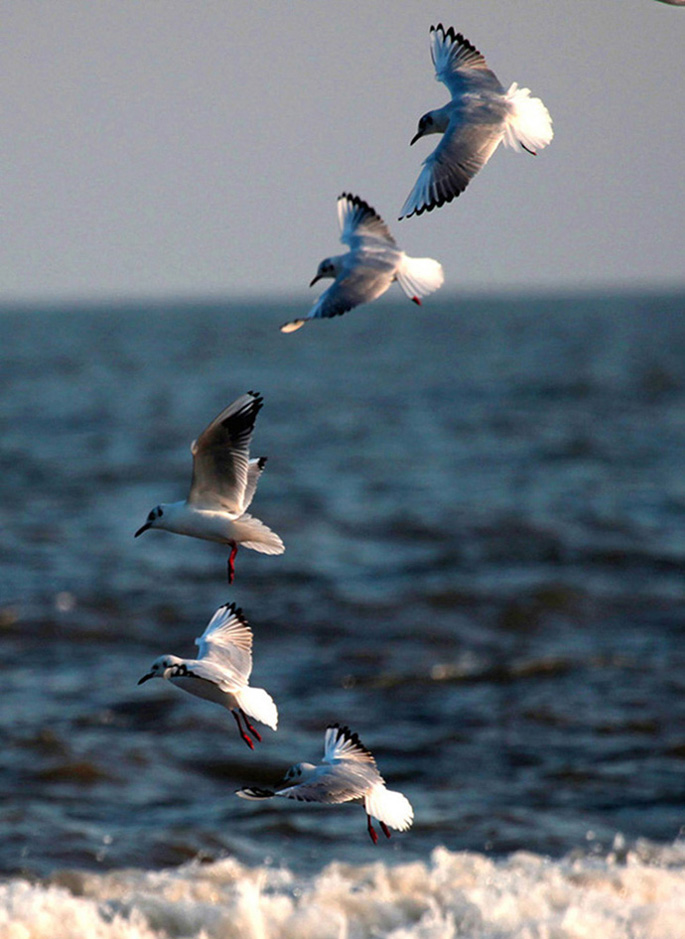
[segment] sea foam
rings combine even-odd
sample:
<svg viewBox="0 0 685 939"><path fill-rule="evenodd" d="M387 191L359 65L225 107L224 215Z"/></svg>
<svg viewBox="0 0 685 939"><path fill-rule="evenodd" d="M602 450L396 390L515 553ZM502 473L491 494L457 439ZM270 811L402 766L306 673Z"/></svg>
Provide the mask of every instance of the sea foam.
<svg viewBox="0 0 685 939"><path fill-rule="evenodd" d="M209 864L194 863L161 871L120 870L107 873L62 872L39 884L16 878L0 885L0 939L184 939L403 939L451 939L460 935L476 939L598 939L678 939L685 936L685 847L654 847L645 843L621 857L571 857L557 861L522 851L500 860L469 852L455 853L441 847L434 850L429 860L392 866L380 861L363 867L334 861L312 877L300 878L287 868L247 867L232 858Z"/></svg>

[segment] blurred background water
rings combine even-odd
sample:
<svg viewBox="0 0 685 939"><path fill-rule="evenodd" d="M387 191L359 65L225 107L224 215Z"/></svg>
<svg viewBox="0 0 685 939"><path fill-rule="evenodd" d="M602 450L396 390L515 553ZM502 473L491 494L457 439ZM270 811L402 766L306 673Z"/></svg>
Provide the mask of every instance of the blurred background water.
<svg viewBox="0 0 685 939"><path fill-rule="evenodd" d="M2 667L0 778L0 870L42 876L59 867L153 869L199 858L282 863L307 872L335 858L351 861L424 859L437 844L499 856L522 848L555 858L576 850L602 852L642 837L669 845L685 823L685 474L685 295L559 296L439 298L415 311L400 298L283 336L277 326L303 308L280 301L3 310L0 352L0 652ZM270 458L252 509L287 543L281 558L239 551L233 588L225 580L226 552L219 546L158 532L132 539L153 505L185 497L190 476L190 442L223 407L249 388L264 394L252 451ZM253 683L268 689L280 708L280 725L252 754L239 739L231 715L160 682L135 685L154 657L166 651L186 656L217 606L229 599L241 604L255 632ZM374 752L386 781L412 799L415 828L374 849L360 808L244 803L232 794L239 785L273 783L293 761L319 759L327 722L346 722Z"/></svg>

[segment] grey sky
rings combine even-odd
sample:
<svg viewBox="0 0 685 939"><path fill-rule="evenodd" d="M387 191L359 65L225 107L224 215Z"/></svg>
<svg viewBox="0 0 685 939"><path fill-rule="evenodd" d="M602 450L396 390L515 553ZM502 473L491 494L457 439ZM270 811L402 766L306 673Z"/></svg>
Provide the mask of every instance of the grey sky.
<svg viewBox="0 0 685 939"><path fill-rule="evenodd" d="M649 0L469 0L433 3L387 0L366 3L302 0L256 4L178 0L49 0L3 0L2 14L3 114L1 300L195 295L236 297L248 293L303 293L322 257L339 251L335 198L344 190L361 195L381 213L408 254L434 256L444 264L447 290L611 286L668 286L685 284L685 11ZM437 137L409 146L420 114L447 101L447 90L433 79L428 27L440 21L461 31L481 50L504 85L516 80L544 100L554 118L555 141L536 158L499 149L459 200L429 214L397 223L399 211Z"/></svg>

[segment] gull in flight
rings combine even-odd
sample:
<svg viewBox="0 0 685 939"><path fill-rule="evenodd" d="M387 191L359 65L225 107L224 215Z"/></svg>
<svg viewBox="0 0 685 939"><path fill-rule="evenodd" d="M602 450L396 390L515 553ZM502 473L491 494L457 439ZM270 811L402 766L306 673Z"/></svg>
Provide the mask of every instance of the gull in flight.
<svg viewBox="0 0 685 939"><path fill-rule="evenodd" d="M151 510L146 521L135 533L135 538L149 529L159 529L230 545L231 551L228 561L228 582L233 583L235 559L239 544L265 554L281 554L285 550L281 538L260 521L245 512L253 497L267 458L249 459L249 448L256 417L263 404L263 397L251 391L240 397L221 412L192 444L193 472L189 495L186 500L157 506Z"/></svg>
<svg viewBox="0 0 685 939"><path fill-rule="evenodd" d="M384 834L390 838L390 827L404 832L412 825L414 810L404 794L387 789L372 754L346 726L332 724L326 728L323 761L316 765L307 762L295 764L288 770L283 781L271 789L248 787L237 790L236 795L249 800L261 800L279 796L300 801L336 804L352 801L363 803L367 818L367 830L375 845L379 839L372 823L372 817L377 819Z"/></svg>
<svg viewBox="0 0 685 939"><path fill-rule="evenodd" d="M397 281L407 297L420 306L421 297L439 288L445 282L441 264L431 258L412 258L399 248L384 221L366 202L357 196L344 193L337 200L338 219L341 232L341 242L350 248L349 252L324 259L319 265L310 287L323 278L335 278L334 283L323 292L307 316L284 324L280 329L286 333L293 332L310 319L328 318L343 314L361 304L372 301L387 291L393 282Z"/></svg>
<svg viewBox="0 0 685 939"><path fill-rule="evenodd" d="M512 84L507 92L488 66L482 54L461 34L439 25L430 29L431 51L437 79L446 85L452 97L445 106L422 115L411 144L429 134L442 134L442 140L424 162L422 170L401 211L400 219L431 210L453 200L463 192L470 181L489 159L501 141L511 148L521 147L532 154L550 143L553 137L552 123L548 110L539 98L531 98L529 89Z"/></svg>
<svg viewBox="0 0 685 939"><path fill-rule="evenodd" d="M249 686L248 681L252 668L252 648L253 634L241 610L231 602L220 607L213 616L201 637L194 640L199 650L197 659L185 659L172 655L159 656L152 664L150 671L138 681L139 685L153 678L165 679L187 692L218 704L230 710L236 721L241 737L250 748L255 749L248 732L259 742L262 736L250 723L249 716L275 730L278 722L277 708L269 694L263 689ZM241 717L245 725L245 730L241 724Z"/></svg>

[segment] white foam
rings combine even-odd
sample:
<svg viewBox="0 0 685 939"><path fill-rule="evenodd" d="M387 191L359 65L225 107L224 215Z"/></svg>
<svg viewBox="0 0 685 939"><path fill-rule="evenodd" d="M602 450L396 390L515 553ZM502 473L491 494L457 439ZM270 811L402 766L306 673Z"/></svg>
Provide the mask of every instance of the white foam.
<svg viewBox="0 0 685 939"><path fill-rule="evenodd" d="M117 871L104 874L69 872L55 875L51 883L35 884L18 879L0 885L0 939L168 939L364 939L381 936L390 939L446 939L466 935L473 939L637 939L677 939L685 936L685 846L678 842L674 847L639 846L623 859L578 857L554 861L529 853L520 852L500 861L479 854L436 848L428 861L391 866L381 861L364 866L334 862L312 877L301 879L288 870L265 867L251 869L231 859L205 865L197 863L159 872Z"/></svg>

